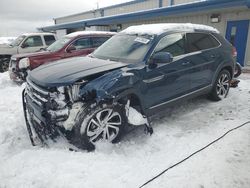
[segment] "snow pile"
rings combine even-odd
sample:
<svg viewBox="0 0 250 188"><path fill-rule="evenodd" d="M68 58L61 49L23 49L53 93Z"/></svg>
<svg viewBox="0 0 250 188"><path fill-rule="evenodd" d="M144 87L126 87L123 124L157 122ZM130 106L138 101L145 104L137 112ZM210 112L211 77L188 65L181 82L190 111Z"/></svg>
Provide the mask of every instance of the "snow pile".
<svg viewBox="0 0 250 188"><path fill-rule="evenodd" d="M128 122L131 124L136 126L137 124L137 126L140 125L144 125L148 123L146 118L140 113L135 109L131 107L129 108L128 117Z"/></svg>
<svg viewBox="0 0 250 188"><path fill-rule="evenodd" d="M210 26L196 24L186 23L168 23L164 24L150 24L134 26L131 26L121 32L122 33L129 34L133 34L146 35L144 34L153 35L159 35L167 31L176 30L189 31L193 31L196 29L201 30L205 30L217 33L219 33L220 32L216 29Z"/></svg>
<svg viewBox="0 0 250 188"><path fill-rule="evenodd" d="M76 188L80 187L101 188L127 188L138 187L161 171L182 159L217 138L228 130L250 119L250 76L242 76L239 88L232 89L225 100L217 103L209 101L202 97L183 104L165 112L164 117L159 117L153 120L154 135L150 136L143 135L144 126L140 127L124 137L121 143L114 145L99 143L95 152L88 153L84 151L72 152L68 151L69 145L62 138L48 148L32 147L29 140L24 121L22 109L21 93L23 88L13 84L9 79L7 73L2 73L0 77L0 115L1 119L0 128L0 187L13 188L18 187L22 188L27 187L38 188L42 187L51 188ZM209 187L218 188L250 188L250 125L237 130L193 158L178 166L146 186L148 188L158 188L173 187L184 188L188 187L195 188Z"/></svg>
<svg viewBox="0 0 250 188"><path fill-rule="evenodd" d="M17 38L15 37L0 37L0 44L9 44Z"/></svg>

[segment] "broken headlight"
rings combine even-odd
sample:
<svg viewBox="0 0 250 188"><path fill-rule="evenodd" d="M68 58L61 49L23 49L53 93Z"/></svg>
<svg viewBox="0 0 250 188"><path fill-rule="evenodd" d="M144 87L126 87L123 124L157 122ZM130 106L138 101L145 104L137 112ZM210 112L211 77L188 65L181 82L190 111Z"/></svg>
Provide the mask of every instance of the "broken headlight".
<svg viewBox="0 0 250 188"><path fill-rule="evenodd" d="M71 101L75 102L76 101L80 99L79 90L80 92L80 87L84 85L87 81L83 80L79 81L78 81L74 83L74 85L68 87L68 93Z"/></svg>

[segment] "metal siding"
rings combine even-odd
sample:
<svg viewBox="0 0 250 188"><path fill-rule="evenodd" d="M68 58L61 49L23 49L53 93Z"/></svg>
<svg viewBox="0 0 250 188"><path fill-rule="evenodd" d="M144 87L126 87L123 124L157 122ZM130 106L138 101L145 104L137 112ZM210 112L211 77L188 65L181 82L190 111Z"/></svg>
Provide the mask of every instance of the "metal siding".
<svg viewBox="0 0 250 188"><path fill-rule="evenodd" d="M199 0L175 0L173 1L174 5L183 4L187 3L201 1Z"/></svg>
<svg viewBox="0 0 250 188"><path fill-rule="evenodd" d="M160 3L156 0L147 0L149 1L140 2L136 4L127 5L119 7L105 9L105 16L109 16L113 15L122 14L126 13L139 11L151 9L156 8L158 8L159 4Z"/></svg>
<svg viewBox="0 0 250 188"><path fill-rule="evenodd" d="M76 15L66 17L55 19L57 24L67 23L70 22L82 20L87 19L98 17L101 17L101 14L99 12L93 13L95 12L87 12L87 13Z"/></svg>
<svg viewBox="0 0 250 188"><path fill-rule="evenodd" d="M59 40L61 38L65 35L66 35L66 30L65 29L63 30L58 30L57 29L56 34Z"/></svg>
<svg viewBox="0 0 250 188"><path fill-rule="evenodd" d="M250 48L250 26L249 24L248 36L247 45L246 52L249 52L247 53L246 54L245 61L245 65L248 66L250 66L250 52L249 54Z"/></svg>

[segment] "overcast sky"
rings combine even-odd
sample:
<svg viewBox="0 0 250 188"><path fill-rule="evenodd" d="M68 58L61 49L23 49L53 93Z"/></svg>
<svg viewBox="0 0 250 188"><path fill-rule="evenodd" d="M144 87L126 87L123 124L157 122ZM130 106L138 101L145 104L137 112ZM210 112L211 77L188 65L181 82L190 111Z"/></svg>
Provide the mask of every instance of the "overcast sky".
<svg viewBox="0 0 250 188"><path fill-rule="evenodd" d="M59 17L95 9L99 3L99 7L102 7L129 1L131 0L0 0L0 36L17 36L23 33L28 32L36 31L37 27L45 26L53 24L53 18Z"/></svg>

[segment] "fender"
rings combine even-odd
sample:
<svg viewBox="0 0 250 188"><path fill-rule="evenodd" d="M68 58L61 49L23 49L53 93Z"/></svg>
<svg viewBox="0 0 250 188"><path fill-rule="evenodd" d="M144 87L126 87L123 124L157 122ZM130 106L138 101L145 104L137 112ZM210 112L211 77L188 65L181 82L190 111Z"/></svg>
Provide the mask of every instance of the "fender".
<svg viewBox="0 0 250 188"><path fill-rule="evenodd" d="M118 70L107 73L91 81L84 86L80 91L80 96L82 97L83 101L89 101L94 100L98 103L102 101L109 102L116 102L125 97L132 94L136 96L137 96L140 100L142 95L136 88L135 90L137 84L139 84L140 80L138 76L135 71L131 72L129 68L125 68L123 69L118 69ZM141 101L139 101L142 105ZM144 109L143 105L142 108Z"/></svg>
<svg viewBox="0 0 250 188"><path fill-rule="evenodd" d="M232 75L232 79L233 77L233 69L234 71L233 67L233 63L231 62L226 62L219 64L219 66L217 68L212 80L212 84L213 86L218 76L221 71L222 70L227 67L230 67L232 70L232 72L229 73Z"/></svg>

